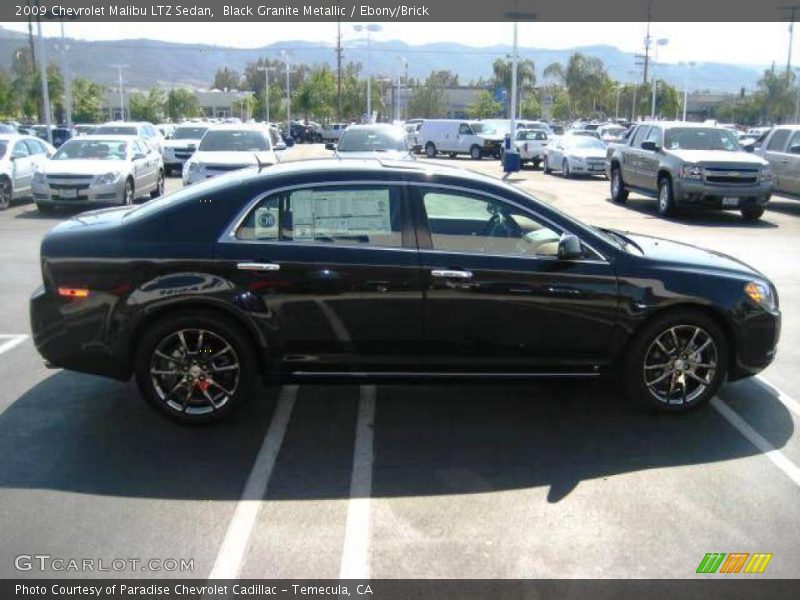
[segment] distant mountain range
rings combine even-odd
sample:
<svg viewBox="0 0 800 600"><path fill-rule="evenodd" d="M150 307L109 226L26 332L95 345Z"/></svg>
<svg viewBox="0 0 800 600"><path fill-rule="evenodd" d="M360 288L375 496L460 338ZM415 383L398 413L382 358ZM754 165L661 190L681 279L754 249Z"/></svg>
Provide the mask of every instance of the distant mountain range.
<svg viewBox="0 0 800 600"><path fill-rule="evenodd" d="M310 65L326 64L335 68L335 54L331 43L300 41L287 41L250 49L241 49L211 45L174 43L144 39L108 41L90 41L67 39L70 68L74 76L86 77L104 84L114 84L117 80L117 70L110 65L127 64L124 74L127 87L144 88L157 84L165 87L184 86L199 88L209 88L217 68L228 67L241 72L248 63L260 57L279 60L282 49L290 52L292 62ZM493 60L511 54L510 46L475 47L453 43L438 43L415 45L394 41L372 41L370 56L371 70L375 76L395 77L404 66L399 57L407 58L410 77L423 77L433 70L444 69L457 73L462 84L492 76L491 64ZM766 67L717 63L699 63L694 67L669 64L655 66L656 75L683 89L684 81L689 81L689 89L716 92L739 92L742 87L749 91L753 90ZM545 67L554 62L566 62L571 53L578 51L601 59L614 79L625 82L641 79L641 67L637 67L635 55L608 45L581 46L560 50L551 50L524 46L524 38L519 51L520 58L534 60L539 81ZM9 68L14 51L27 43L27 35L0 27L0 67ZM344 61L367 62L366 42L350 42L344 49ZM58 38L45 38L48 62L58 62Z"/></svg>

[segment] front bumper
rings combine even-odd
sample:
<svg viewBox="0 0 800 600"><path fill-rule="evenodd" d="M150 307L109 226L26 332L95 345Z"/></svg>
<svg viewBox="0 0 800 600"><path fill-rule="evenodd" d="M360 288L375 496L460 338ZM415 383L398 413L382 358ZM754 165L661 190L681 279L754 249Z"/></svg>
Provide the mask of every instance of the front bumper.
<svg viewBox="0 0 800 600"><path fill-rule="evenodd" d="M770 365L776 356L781 330L781 311L770 312L754 307L747 307L737 312L736 319L737 325L735 333L735 357L731 364L731 368L727 378L731 381L755 375Z"/></svg>
<svg viewBox="0 0 800 600"><path fill-rule="evenodd" d="M603 160L578 161L570 158L569 163L570 170L572 174L591 175L595 175L602 176L606 174L605 167L605 161Z"/></svg>
<svg viewBox="0 0 800 600"><path fill-rule="evenodd" d="M757 205L764 206L769 201L774 185L770 182L742 185L716 185L700 180L693 180L676 178L673 182L673 191L675 200L681 204L701 206L720 209L738 209L746 206Z"/></svg>
<svg viewBox="0 0 800 600"><path fill-rule="evenodd" d="M54 188L49 184L34 183L31 188L34 201L38 204L50 206L72 206L118 204L124 204L124 196L125 178L120 178L116 183L101 185L92 183L87 186L81 186Z"/></svg>

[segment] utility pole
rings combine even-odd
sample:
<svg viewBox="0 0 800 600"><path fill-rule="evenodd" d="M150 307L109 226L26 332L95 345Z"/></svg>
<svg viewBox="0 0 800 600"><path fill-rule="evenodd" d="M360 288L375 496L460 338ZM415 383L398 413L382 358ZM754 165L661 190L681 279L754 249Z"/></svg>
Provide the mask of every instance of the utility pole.
<svg viewBox="0 0 800 600"><path fill-rule="evenodd" d="M342 61L343 53L342 44L341 23L339 19L337 19L337 40L336 51L337 73L337 120L341 122L342 116L342 88L341 90L342 82Z"/></svg>
<svg viewBox="0 0 800 600"><path fill-rule="evenodd" d="M269 91L269 74L270 68L268 65L268 58L265 66L257 67L257 71L263 71L265 74L265 109L266 107L265 115L266 115L265 119L268 124L270 123Z"/></svg>
<svg viewBox="0 0 800 600"><path fill-rule="evenodd" d="M37 37L39 45L39 52L40 58L39 62L44 114L47 131L47 139L50 144L53 144L51 124L51 111L49 93L49 88L47 74L47 66L45 45L42 33L41 19L37 17Z"/></svg>
<svg viewBox="0 0 800 600"><path fill-rule="evenodd" d="M290 71L289 54L285 51L280 52L284 57L286 76L286 101L287 103L286 108L287 130L286 129L287 136L291 136L291 101L290 78Z"/></svg>
<svg viewBox="0 0 800 600"><path fill-rule="evenodd" d="M119 94L120 108L121 120L125 121L124 93L123 86L123 77L122 73L123 69L129 66L126 64L112 64L111 67L118 69L118 88Z"/></svg>
<svg viewBox="0 0 800 600"><path fill-rule="evenodd" d="M780 7L780 10L790 12L789 16L784 19L789 19L789 41L787 61L786 72L787 79L791 71L791 63L793 47L793 39L795 18L797 10L800 9L800 5L795 4L792 5Z"/></svg>
<svg viewBox="0 0 800 600"><path fill-rule="evenodd" d="M63 18L60 23L61 41L60 53L61 55L61 67L64 80L65 90L65 119L67 127L72 127L72 83L67 60L67 53L68 47L66 43Z"/></svg>
<svg viewBox="0 0 800 600"><path fill-rule="evenodd" d="M645 53L643 57L643 83L648 83L649 53L651 42L650 34L651 18L652 0L648 0L647 19L647 25L646 34L644 42L645 48Z"/></svg>

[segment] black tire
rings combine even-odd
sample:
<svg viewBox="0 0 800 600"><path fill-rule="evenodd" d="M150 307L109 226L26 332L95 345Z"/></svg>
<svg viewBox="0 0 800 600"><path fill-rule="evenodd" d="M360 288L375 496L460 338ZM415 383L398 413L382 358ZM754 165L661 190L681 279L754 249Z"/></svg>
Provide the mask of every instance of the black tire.
<svg viewBox="0 0 800 600"><path fill-rule="evenodd" d="M123 205L130 206L134 204L135 198L135 193L133 183L131 179L126 180L123 197Z"/></svg>
<svg viewBox="0 0 800 600"><path fill-rule="evenodd" d="M10 206L13 195L13 191L11 183L11 180L6 177L0 177L0 211L5 210Z"/></svg>
<svg viewBox="0 0 800 600"><path fill-rule="evenodd" d="M457 153L455 152L451 152L448 154L451 159L453 159L457 158Z"/></svg>
<svg viewBox="0 0 800 600"><path fill-rule="evenodd" d="M764 213L765 209L763 206L755 205L747 206L741 208L741 215L745 221L756 221L760 219Z"/></svg>
<svg viewBox="0 0 800 600"><path fill-rule="evenodd" d="M562 162L562 176L565 178L571 178L571 174L569 166L569 163L567 159L563 159Z"/></svg>
<svg viewBox="0 0 800 600"><path fill-rule="evenodd" d="M637 406L651 411L677 413L690 411L709 402L725 379L729 352L727 336L716 320L701 310L689 308L678 308L655 317L636 333L626 352L622 370L627 395ZM681 389L676 386L674 399L667 393L666 400L658 395L659 388L675 385L674 376L652 366L670 363L674 371L677 360L683 361L682 368L686 369L686 365L691 364L692 351L672 354L660 351L663 346L670 351L685 345L689 339L696 340L691 348L696 350L711 338L713 345L704 350L705 354L696 356L697 361L712 360L708 357L713 352L715 369L694 369L696 375L709 383L700 389L703 384L691 377L683 375L684 384ZM669 347L669 341L659 348L656 340L664 336L671 340L673 330L679 341L675 348ZM685 390L687 386L697 385L697 389ZM654 391L648 386L647 377L652 386L655 381ZM697 329L703 332L692 337Z"/></svg>
<svg viewBox="0 0 800 600"><path fill-rule="evenodd" d="M160 170L158 174L158 179L156 189L151 192L150 195L151 198L158 198L164 194L165 186L165 179L164 181L165 176L164 172Z"/></svg>
<svg viewBox="0 0 800 600"><path fill-rule="evenodd" d="M672 181L670 177L666 176L661 176L658 181L658 185L657 208L658 214L664 217L669 217L674 216L677 212L677 208L674 197Z"/></svg>
<svg viewBox="0 0 800 600"><path fill-rule="evenodd" d="M432 142L428 142L425 146L425 153L428 158L435 158L437 153L436 147L435 146Z"/></svg>
<svg viewBox="0 0 800 600"><path fill-rule="evenodd" d="M543 173L548 174L552 173L552 170L549 164L549 160L546 154L543 159Z"/></svg>
<svg viewBox="0 0 800 600"><path fill-rule="evenodd" d="M619 204L623 204L627 201L629 193L625 188L620 169L617 165L611 168L611 181L610 185L612 201Z"/></svg>
<svg viewBox="0 0 800 600"><path fill-rule="evenodd" d="M479 145L473 145L470 149L470 156L472 160L480 160L482 157L482 151Z"/></svg>
<svg viewBox="0 0 800 600"><path fill-rule="evenodd" d="M159 412L180 422L195 424L217 421L228 416L249 398L257 373L257 358L252 342L241 326L232 319L218 313L192 309L172 314L150 325L142 336L135 351L134 370L137 383L143 398ZM226 360L227 364L217 365L228 369L218 371L220 383L212 379L210 367L203 369L193 362L208 365L208 352L218 353L224 342L232 349L214 361ZM184 332L185 347L194 349L182 356L170 352L176 359L174 363L167 362L155 351L168 352L172 340L178 339L178 331ZM186 373L170 379L165 377L157 381L151 370L154 366L158 369L174 369L174 373ZM205 392L211 394L222 394L225 398L218 398L219 405L205 400ZM204 330L203 341L191 331ZM196 373L185 369L187 363L192 365L187 369L198 369ZM230 368L234 364L238 365L238 372ZM187 399L186 408L177 405L179 400L182 406ZM232 391L229 396L220 390ZM187 378L197 376L190 383ZM199 349L198 342L207 350Z"/></svg>
<svg viewBox="0 0 800 600"><path fill-rule="evenodd" d="M539 169L540 163L540 161L538 160L533 160L532 163L532 168L535 170Z"/></svg>

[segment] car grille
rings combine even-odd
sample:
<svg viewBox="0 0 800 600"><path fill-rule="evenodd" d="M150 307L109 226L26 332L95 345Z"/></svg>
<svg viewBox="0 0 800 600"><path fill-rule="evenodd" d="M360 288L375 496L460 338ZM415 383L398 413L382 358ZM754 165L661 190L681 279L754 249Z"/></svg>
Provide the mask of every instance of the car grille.
<svg viewBox="0 0 800 600"><path fill-rule="evenodd" d="M172 152L177 159L185 160L189 158L194 154L195 148L189 147L176 147L172 149Z"/></svg>
<svg viewBox="0 0 800 600"><path fill-rule="evenodd" d="M241 169L246 168L252 165L247 164L241 165L226 165L205 165L205 170L208 172L227 172Z"/></svg>
<svg viewBox="0 0 800 600"><path fill-rule="evenodd" d="M89 188L93 178L92 176L68 174L61 174L57 175L47 175L48 186L53 190L85 190Z"/></svg>
<svg viewBox="0 0 800 600"><path fill-rule="evenodd" d="M708 183L728 185L751 185L758 182L759 171L756 169L730 169L709 167L705 167L705 179Z"/></svg>

